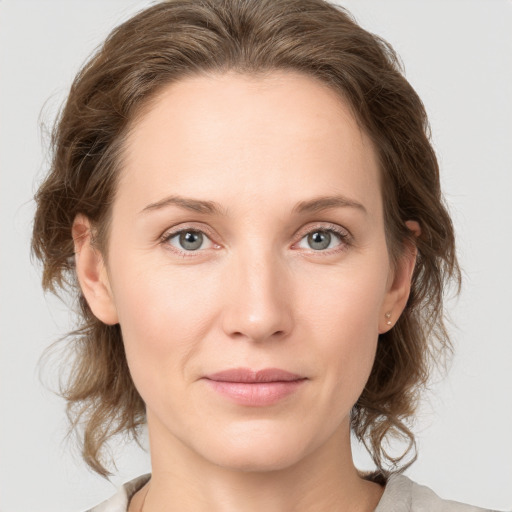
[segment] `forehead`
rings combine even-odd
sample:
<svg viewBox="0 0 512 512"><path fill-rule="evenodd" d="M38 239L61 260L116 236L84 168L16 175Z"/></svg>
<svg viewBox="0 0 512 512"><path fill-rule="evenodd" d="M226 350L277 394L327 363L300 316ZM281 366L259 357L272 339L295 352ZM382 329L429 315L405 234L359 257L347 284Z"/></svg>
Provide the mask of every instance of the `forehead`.
<svg viewBox="0 0 512 512"><path fill-rule="evenodd" d="M165 192L217 200L232 198L260 201L274 192L279 193L282 200L301 199L301 194L352 193L359 200L378 204L380 196L378 164L372 143L361 129L348 104L336 92L320 81L296 72L279 71L260 76L227 73L189 77L168 86L152 99L132 126L124 147L124 163L118 192L136 191L141 203L158 201Z"/></svg>

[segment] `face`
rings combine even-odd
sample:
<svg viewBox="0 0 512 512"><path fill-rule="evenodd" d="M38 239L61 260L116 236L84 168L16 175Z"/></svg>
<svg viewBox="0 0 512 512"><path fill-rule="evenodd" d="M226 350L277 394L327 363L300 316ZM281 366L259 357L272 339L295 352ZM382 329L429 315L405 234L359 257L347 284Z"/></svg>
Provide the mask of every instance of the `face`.
<svg viewBox="0 0 512 512"><path fill-rule="evenodd" d="M92 296L89 301L98 317L109 323L120 322L130 370L136 386L146 404L152 447L171 443L203 459L221 466L246 469L274 469L286 467L319 450L337 436L348 433L348 417L370 374L380 333L387 329L385 314L400 307L396 273L391 271L386 243L378 166L375 151L348 108L333 91L311 78L290 72L276 72L264 78L227 74L187 78L166 88L135 124L126 142L123 167L113 209L104 280L107 298L98 306Z"/></svg>

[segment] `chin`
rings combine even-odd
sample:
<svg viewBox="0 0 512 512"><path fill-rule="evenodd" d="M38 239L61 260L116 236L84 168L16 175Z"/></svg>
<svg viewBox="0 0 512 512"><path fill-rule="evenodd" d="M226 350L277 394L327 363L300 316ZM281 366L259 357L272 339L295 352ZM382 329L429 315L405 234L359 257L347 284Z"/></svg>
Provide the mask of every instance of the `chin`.
<svg viewBox="0 0 512 512"><path fill-rule="evenodd" d="M309 450L307 450L309 444L303 436L295 436L289 430L261 428L229 429L224 435L214 440L210 439L205 450L201 450L204 458L217 465L232 470L244 472L261 472L278 471L293 466L302 459Z"/></svg>

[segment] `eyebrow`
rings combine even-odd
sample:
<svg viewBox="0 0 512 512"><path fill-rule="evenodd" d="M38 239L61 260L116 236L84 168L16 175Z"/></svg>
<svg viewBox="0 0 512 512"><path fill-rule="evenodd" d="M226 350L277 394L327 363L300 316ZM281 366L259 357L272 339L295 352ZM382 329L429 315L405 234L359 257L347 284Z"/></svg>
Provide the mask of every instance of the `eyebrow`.
<svg viewBox="0 0 512 512"><path fill-rule="evenodd" d="M314 198L310 200L300 202L293 208L292 213L313 213L331 208L348 207L357 209L366 214L367 212L366 208L361 203L341 195L335 195L333 196L322 196Z"/></svg>
<svg viewBox="0 0 512 512"><path fill-rule="evenodd" d="M172 205L198 213L222 216L227 216L227 210L217 203L213 201L202 200L173 195L154 203L149 204L140 213L144 213L164 208ZM299 202L292 210L293 214L313 213L332 208L348 207L357 209L366 214L367 212L366 208L360 203L341 195L333 196L321 196L308 200Z"/></svg>
<svg viewBox="0 0 512 512"><path fill-rule="evenodd" d="M180 196L172 195L154 203L152 203L145 207L141 212L142 213L158 210L172 205L180 207L187 210L204 214L208 214L222 216L227 216L227 210L217 203L212 201L194 199Z"/></svg>

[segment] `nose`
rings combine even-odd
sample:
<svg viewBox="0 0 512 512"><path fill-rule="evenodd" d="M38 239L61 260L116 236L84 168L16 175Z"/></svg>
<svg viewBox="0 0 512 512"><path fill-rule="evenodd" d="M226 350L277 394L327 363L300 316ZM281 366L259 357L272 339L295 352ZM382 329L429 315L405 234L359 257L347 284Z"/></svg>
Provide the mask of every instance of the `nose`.
<svg viewBox="0 0 512 512"><path fill-rule="evenodd" d="M224 332L231 338L236 338L259 342L272 339L280 339L290 334L293 325L291 291L289 274L284 263L270 250L264 251L260 248L258 252L248 251L243 254L233 255L228 271L228 284L224 301L222 324Z"/></svg>

